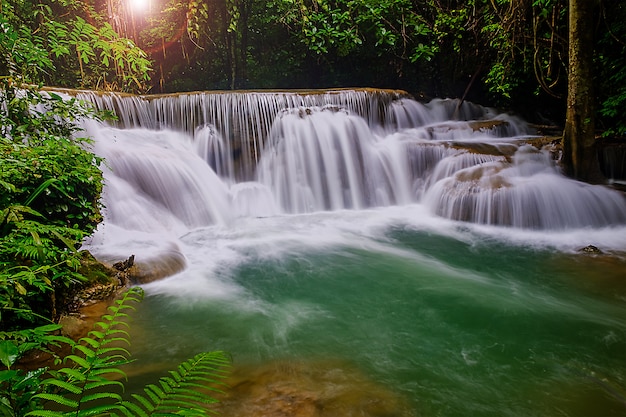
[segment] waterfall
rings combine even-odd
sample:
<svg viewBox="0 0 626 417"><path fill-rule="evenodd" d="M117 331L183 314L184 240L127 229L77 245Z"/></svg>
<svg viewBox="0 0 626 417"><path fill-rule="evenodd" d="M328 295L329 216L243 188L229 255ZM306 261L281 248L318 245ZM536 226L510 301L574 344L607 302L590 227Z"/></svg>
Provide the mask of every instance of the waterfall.
<svg viewBox="0 0 626 417"><path fill-rule="evenodd" d="M471 103L439 99L423 104L400 91L341 90L324 92L270 92L196 93L151 97L81 92L80 97L117 114L119 120L111 125L86 124L86 130L95 140L95 151L106 159L106 221L128 230L185 229L231 223L234 219L341 210L356 210L397 205L422 204L433 214L452 220L528 229L560 229L609 226L626 223L625 196L606 187L580 183L563 176L548 151L523 144L533 133L521 119Z"/></svg>
<svg viewBox="0 0 626 417"><path fill-rule="evenodd" d="M325 90L305 93L291 92L240 92L192 93L156 96L134 96L111 93L97 93L89 91L81 91L77 97L91 103L99 110L109 110L116 114L118 119L116 126L123 128L171 129L206 138L207 130L218 132L225 144L220 149L221 155L206 155L211 163L217 160L234 160L224 168L228 177L248 180L253 178L253 168L259 160L261 149L268 135L275 117L284 109L291 108L332 105L344 108L361 116L374 128L386 123L386 118L391 117L386 110L387 105L397 99L408 96L406 92L386 90Z"/></svg>
<svg viewBox="0 0 626 417"><path fill-rule="evenodd" d="M375 147L375 137L362 118L353 116L346 111L328 108L302 108L289 110L278 116L270 133L268 144L258 171L258 180L275 191L278 202L286 211L294 213L314 212L322 210L361 209L383 203L395 202L391 184L400 184L400 179L395 179L391 173L386 171L378 159Z"/></svg>
<svg viewBox="0 0 626 417"><path fill-rule="evenodd" d="M82 246L103 263L113 264L134 254L135 267L128 273L131 283L143 286L147 296L133 315L133 354L137 359L128 392L137 392L158 371L204 350L226 350L233 357L233 395L224 397L222 415L272 415L291 407L303 414L320 406L334 415L441 415L520 416L559 415L583 416L588 409L612 416L624 409L621 400L605 388L624 379L625 328L623 283L626 240L626 197L613 188L574 181L561 173L555 150L544 146L523 119L472 103L438 99L423 104L398 91L343 90L327 92L268 92L196 93L151 97L82 92L80 97L118 114L116 122L84 121L82 135L93 138L89 145L104 161L103 222ZM274 401L277 395L296 401Z"/></svg>
<svg viewBox="0 0 626 417"><path fill-rule="evenodd" d="M529 145L524 145L517 150L511 162L501 159L469 164L461 163L457 169L449 169L427 192L424 201L435 213L448 218L484 224L506 225L523 228L550 229L561 229L587 226L598 227L624 222L624 196L606 188L591 185L567 179L558 173L548 155Z"/></svg>

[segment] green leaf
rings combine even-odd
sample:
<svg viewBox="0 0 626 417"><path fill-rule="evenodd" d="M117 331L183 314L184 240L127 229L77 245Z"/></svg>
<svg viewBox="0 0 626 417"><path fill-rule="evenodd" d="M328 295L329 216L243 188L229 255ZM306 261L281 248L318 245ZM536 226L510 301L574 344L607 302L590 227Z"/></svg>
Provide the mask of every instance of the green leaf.
<svg viewBox="0 0 626 417"><path fill-rule="evenodd" d="M23 287L23 285L16 281L14 281L13 284L16 289L17 292L21 295L25 295L27 294L27 290Z"/></svg>
<svg viewBox="0 0 626 417"><path fill-rule="evenodd" d="M108 368L106 369L95 369L90 373L94 376L99 376L104 375L111 374L115 373L121 376L126 380L127 376L125 372L118 368ZM130 363L130 361L129 361L128 361L123 364Z"/></svg>
<svg viewBox="0 0 626 417"><path fill-rule="evenodd" d="M96 400L102 399L106 399L111 398L116 400L117 401L122 401L122 399L120 395L115 393L107 392L99 392L101 393L96 393L85 395L81 398L81 403L84 403Z"/></svg>
<svg viewBox="0 0 626 417"><path fill-rule="evenodd" d="M46 410L34 410L27 413L26 416L41 417L65 417L65 413L60 412L56 411Z"/></svg>
<svg viewBox="0 0 626 417"><path fill-rule="evenodd" d="M90 407L86 409L81 409L77 414L73 414L77 417L88 417L92 416L101 415L111 411L112 410L118 409L118 406L115 404L111 405L102 405L98 406Z"/></svg>
<svg viewBox="0 0 626 417"><path fill-rule="evenodd" d="M0 383L3 382L9 381L13 379L17 376L19 372L15 370L2 370L4 371L0 371Z"/></svg>
<svg viewBox="0 0 626 417"><path fill-rule="evenodd" d="M81 393L82 389L69 382L57 379L51 378L47 379L42 382L43 385L52 385L60 388L72 393L77 394Z"/></svg>
<svg viewBox="0 0 626 417"><path fill-rule="evenodd" d="M88 391L96 389L100 389L104 387L114 386L118 386L122 388L123 389L124 388L124 384L119 381L118 381L103 379L102 381L92 382L84 386L85 391ZM107 373L109 373L109 374L114 372L112 371Z"/></svg>
<svg viewBox="0 0 626 417"><path fill-rule="evenodd" d="M9 369L16 362L19 357L19 351L18 347L14 341L6 340L2 340L4 341L0 341L0 362Z"/></svg>
<svg viewBox="0 0 626 417"><path fill-rule="evenodd" d="M34 329L34 331L41 334L46 333L54 332L58 330L62 329L62 326L58 324L50 324L46 325L40 326Z"/></svg>
<svg viewBox="0 0 626 417"><path fill-rule="evenodd" d="M86 380L86 376L84 373L77 369L71 368L63 368L57 371L61 373L65 374L74 379L81 382Z"/></svg>
<svg viewBox="0 0 626 417"><path fill-rule="evenodd" d="M74 348L84 354L87 359L92 358L96 356L96 352L88 347L83 345L75 345Z"/></svg>
<svg viewBox="0 0 626 417"><path fill-rule="evenodd" d="M122 412L123 412L125 416L130 417L136 417L134 416L143 417L148 417L149 415L140 407L135 404L128 401L123 401L121 405L117 408ZM147 402L144 398L135 394L132 396L140 402L142 400ZM148 403L146 409L153 410L153 407Z"/></svg>
<svg viewBox="0 0 626 417"><path fill-rule="evenodd" d="M30 384L38 384L40 377L49 369L44 367L45 368L39 368L35 370L29 372L18 382L13 385L13 390L15 391L22 390Z"/></svg>
<svg viewBox="0 0 626 417"><path fill-rule="evenodd" d="M154 410L154 406L149 400L142 396L138 394L131 394L133 398L139 402L142 405L150 412Z"/></svg>
<svg viewBox="0 0 626 417"><path fill-rule="evenodd" d="M162 399L166 397L166 395L161 388L153 384L148 384L145 390L147 394L148 392L148 390L157 395L159 397L158 398Z"/></svg>
<svg viewBox="0 0 626 417"><path fill-rule="evenodd" d="M88 368L91 366L90 365L85 359L75 355L69 355L65 357L65 360L70 360L74 362L78 365L83 367L84 368Z"/></svg>
<svg viewBox="0 0 626 417"><path fill-rule="evenodd" d="M74 400L65 397L61 395L48 393L41 393L34 396L34 397L42 399L47 401L51 401L57 404L69 407L74 409L78 407L78 402Z"/></svg>

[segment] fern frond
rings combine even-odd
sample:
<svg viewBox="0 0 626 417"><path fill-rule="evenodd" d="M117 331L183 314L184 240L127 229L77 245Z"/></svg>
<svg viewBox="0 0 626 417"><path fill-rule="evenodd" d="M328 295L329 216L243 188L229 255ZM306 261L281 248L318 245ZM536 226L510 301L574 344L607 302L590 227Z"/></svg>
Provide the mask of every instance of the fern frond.
<svg viewBox="0 0 626 417"><path fill-rule="evenodd" d="M118 346L115 347L101 348L98 350L99 354L104 355L109 355L113 353L114 352L120 352L115 354L117 355L115 356L121 356L126 358L126 357L130 356L130 352L126 349Z"/></svg>
<svg viewBox="0 0 626 417"><path fill-rule="evenodd" d="M118 410L123 397L116 391L122 392L124 388L124 384L118 381L107 379L105 375L116 374L122 375L125 379L126 374L118 368L128 363L130 354L127 349L115 345L120 343L129 344L127 331L119 331L118 326L128 326L122 320L127 315L120 310L132 307L126 304L138 300L143 293L140 289L131 289L114 305L109 308L110 314L104 315L96 325L103 331L94 330L73 346L73 353L65 357L66 364L73 364L73 367L66 367L52 373L52 377L42 382L47 388L54 388L57 392L36 394L37 399L54 403L55 414L31 414L36 417L59 417L65 415L70 415L74 417L88 417ZM103 400L109 400L109 404L103 404Z"/></svg>
<svg viewBox="0 0 626 417"><path fill-rule="evenodd" d="M68 398L62 395L57 394L45 393L40 393L42 394L37 394L33 397L47 401L51 401L59 405L71 408L77 408L79 403L76 401Z"/></svg>
<svg viewBox="0 0 626 417"><path fill-rule="evenodd" d="M164 393L169 394L173 392L173 386L176 386L176 382L172 385L170 385L171 378L162 378L159 380L159 384L161 389Z"/></svg>
<svg viewBox="0 0 626 417"><path fill-rule="evenodd" d="M123 335L123 338L127 339L130 337L128 332L125 330L119 328L115 328L113 329L109 329L107 333L108 333L109 337L113 335L119 334ZM90 335L95 337L102 338L105 336L103 335L99 336L97 335L102 333L100 332L93 331L89 333Z"/></svg>
<svg viewBox="0 0 626 417"><path fill-rule="evenodd" d="M80 388L69 382L63 380L51 378L52 379L47 379L42 382L43 385L48 386L54 386L73 394L80 394L81 390Z"/></svg>
<svg viewBox="0 0 626 417"><path fill-rule="evenodd" d="M213 404L217 402L217 400L213 398L196 391L191 391L194 393L187 395L171 395L167 401L163 401L163 405L169 406L182 407L197 407L198 404Z"/></svg>
<svg viewBox="0 0 626 417"><path fill-rule="evenodd" d="M59 370L56 372L63 374L65 374L67 378L68 377L73 379L76 381L85 381L86 377L84 373L77 369L71 368L63 368Z"/></svg>
<svg viewBox="0 0 626 417"><path fill-rule="evenodd" d="M84 403L101 399L106 399L111 398L116 400L117 401L122 401L121 395L109 392L102 392L100 393L96 393L85 395L81 398L81 402ZM111 404L109 407L112 408Z"/></svg>
<svg viewBox="0 0 626 417"><path fill-rule="evenodd" d="M144 391L148 397L152 402L152 403L156 405L160 404L161 398L150 389L150 385L148 385L148 386L144 388Z"/></svg>
<svg viewBox="0 0 626 417"><path fill-rule="evenodd" d="M117 409L125 416L130 417L148 417L149 415L144 409L137 405L133 403L128 401L124 401L119 405ZM152 405L148 402L144 406L147 410ZM139 402L144 401L143 397L139 396L140 400L138 399Z"/></svg>
<svg viewBox="0 0 626 417"><path fill-rule="evenodd" d="M143 292L139 289L131 289L109 309L109 314L105 315L96 325L99 330L94 329L74 347L73 353L65 357L67 363L75 364L73 368L66 367L52 373L52 378L44 381L42 385L60 392L49 392L37 394L35 398L53 403L53 410L36 410L26 415L30 417L90 417L104 415L119 417L161 417L177 415L191 417L205 416L212 412L208 407L218 401L209 394L213 392L222 392L216 387L226 376L230 361L227 355L222 351L201 353L182 363L173 371L159 380L157 384L149 384L144 389L144 394L131 394L132 399L126 402L119 393L125 387L122 382L105 378L111 374L126 375L119 367L129 362L129 351L119 344L129 344L129 335L123 328L128 327L122 320L128 315L123 311L134 308L127 303L139 300Z"/></svg>
<svg viewBox="0 0 626 417"><path fill-rule="evenodd" d="M114 386L119 386L123 390L125 385L119 381L108 380L103 378L101 381L85 384L84 391L88 392L92 390L101 389L105 387ZM106 392L107 395L112 396L118 396L114 393ZM82 397L86 398L87 396Z"/></svg>
<svg viewBox="0 0 626 417"><path fill-rule="evenodd" d="M96 406L85 409L80 410L74 417L84 417L99 416L107 413L113 411L111 410L118 409L116 405L107 404L107 405Z"/></svg>
<svg viewBox="0 0 626 417"><path fill-rule="evenodd" d="M65 414L61 412L49 410L34 410L29 412L24 416L31 417L65 417Z"/></svg>
<svg viewBox="0 0 626 417"><path fill-rule="evenodd" d="M120 409L121 415L126 416L133 412L138 415L136 408L139 407L145 414L154 416L178 414L191 415L206 415L209 410L205 407L218 401L206 392L211 391L219 391L210 385L219 384L226 375L225 368L230 367L230 361L223 351L201 353L179 365L176 371L170 371L170 376L162 377L157 384L149 384L144 388L145 395L133 394L134 403L130 402L123 402Z"/></svg>
<svg viewBox="0 0 626 417"><path fill-rule="evenodd" d="M71 361L78 365L80 367L87 368L91 367L88 361L81 357L76 355L69 355L65 357L66 362L67 361Z"/></svg>
<svg viewBox="0 0 626 417"><path fill-rule="evenodd" d="M144 397L138 394L132 394L132 397L142 406L151 413L155 408L150 401L149 401ZM127 404L131 404L133 403L129 403Z"/></svg>
<svg viewBox="0 0 626 417"><path fill-rule="evenodd" d="M91 358L95 357L97 351L86 346L82 345L76 345L75 344L74 349L79 351L84 355L85 359L89 360Z"/></svg>
<svg viewBox="0 0 626 417"><path fill-rule="evenodd" d="M120 369L116 368L109 368L105 369L101 369L95 370L91 373L95 376L98 376L114 374L118 374L125 379L127 379L127 376L125 372Z"/></svg>
<svg viewBox="0 0 626 417"><path fill-rule="evenodd" d="M89 337L84 337L79 340L81 342L83 342L91 346L96 349L100 346L101 342L100 342Z"/></svg>

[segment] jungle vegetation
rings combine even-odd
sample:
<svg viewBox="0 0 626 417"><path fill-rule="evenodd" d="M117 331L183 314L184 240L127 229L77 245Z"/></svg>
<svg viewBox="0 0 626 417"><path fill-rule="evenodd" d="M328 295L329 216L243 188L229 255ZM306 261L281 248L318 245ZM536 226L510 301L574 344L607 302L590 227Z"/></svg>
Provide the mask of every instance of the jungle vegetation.
<svg viewBox="0 0 626 417"><path fill-rule="evenodd" d="M29 16L24 23L48 46L54 66L64 70L47 73L43 80L50 85L153 93L235 89L307 89L341 87L401 88L419 98L454 97L517 112L531 122L565 129L564 164L570 176L590 181L602 181L595 163L595 135L622 140L626 132L626 121L620 110L626 102L626 4L607 0L520 0L423 1L405 0L269 0L47 0L41 3L17 3L12 7L14 16ZM588 97L588 103L573 100ZM580 116L577 120L567 109Z"/></svg>
<svg viewBox="0 0 626 417"><path fill-rule="evenodd" d="M537 122L564 124L569 68L569 0L473 0L469 1L355 0L344 1L326 0L153 0L149 8L133 14L132 21L137 44L149 53L155 68L150 91L155 92L224 89L293 88L321 88L354 86L404 89L418 97L457 97L514 110ZM598 115L598 127L605 135L626 134L626 123L618 110L626 100L626 61L626 6L622 2L590 1L590 12L584 17L591 42L593 77Z"/></svg>

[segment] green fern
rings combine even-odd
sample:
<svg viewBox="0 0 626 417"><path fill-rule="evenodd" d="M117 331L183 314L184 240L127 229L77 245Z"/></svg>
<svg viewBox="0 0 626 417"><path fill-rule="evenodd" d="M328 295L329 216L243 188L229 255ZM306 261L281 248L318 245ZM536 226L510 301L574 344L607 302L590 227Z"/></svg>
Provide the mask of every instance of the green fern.
<svg viewBox="0 0 626 417"><path fill-rule="evenodd" d="M209 393L220 392L216 387L225 376L231 360L221 351L201 353L182 363L166 377L162 377L157 384L149 384L144 388L145 395L133 394L131 400L124 400L120 393L125 388L122 382L106 378L116 374L126 377L120 366L129 363L130 352L122 345L129 345L128 324L123 321L127 316L125 310L134 309L129 303L141 301L144 292L137 287L129 290L109 308L110 314L104 315L91 332L74 346L74 351L63 360L74 365L51 372L51 377L40 382L45 391L35 395L33 399L43 402L43 406L24 415L36 417L86 417L102 415L121 417L143 417L172 415L203 416L212 411L206 407L218 401Z"/></svg>
<svg viewBox="0 0 626 417"><path fill-rule="evenodd" d="M113 413L113 416L140 417L174 415L197 416L203 416L210 412L205 406L218 402L206 390L220 391L213 387L221 381L226 375L224 371L229 365L229 360L223 351L201 353L179 365L177 371L170 371L170 376L161 378L158 385L150 384L144 388L145 396L137 394L131 395L136 402L124 401L118 406L118 413Z"/></svg>
<svg viewBox="0 0 626 417"><path fill-rule="evenodd" d="M91 331L74 346L74 352L66 357L63 361L73 363L74 367L66 367L50 373L52 377L42 381L42 386L48 388L48 392L37 394L35 398L55 404L55 411L45 409L30 411L26 416L57 417L70 415L80 417L100 414L115 408L116 404L101 404L103 399L114 399L117 403L122 401L121 395L113 390L116 387L125 388L121 382L105 378L109 374L119 374L125 377L125 373L118 368L122 365L128 363L130 354L122 345L129 345L129 334L125 329L129 325L123 320L128 316L125 311L133 308L129 303L141 301L144 292L139 288L132 288L127 292L109 308L110 314L104 315Z"/></svg>

